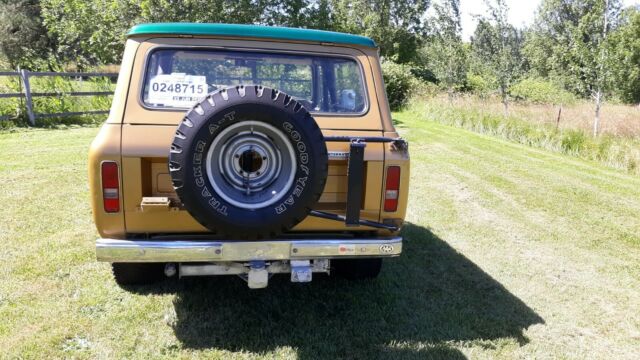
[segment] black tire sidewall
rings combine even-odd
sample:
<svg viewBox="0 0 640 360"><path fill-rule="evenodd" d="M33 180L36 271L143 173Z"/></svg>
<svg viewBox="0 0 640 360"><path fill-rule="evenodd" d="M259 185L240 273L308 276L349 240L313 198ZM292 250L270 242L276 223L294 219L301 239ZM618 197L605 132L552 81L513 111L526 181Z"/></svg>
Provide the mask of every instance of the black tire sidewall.
<svg viewBox="0 0 640 360"><path fill-rule="evenodd" d="M328 162L326 146L320 129L307 110L285 94L271 89L255 86L239 87L217 91L188 112L178 129L178 133L173 142L169 162L174 187L185 207L196 220L212 231L239 238L257 238L274 236L293 227L303 219L318 200L326 181ZM293 147L297 164L293 183L284 195L274 204L258 209L247 209L235 206L216 193L208 178L205 164L209 148L216 137L226 128L236 123L249 120L260 121L275 127L284 133ZM176 147L181 149L180 154L173 151Z"/></svg>

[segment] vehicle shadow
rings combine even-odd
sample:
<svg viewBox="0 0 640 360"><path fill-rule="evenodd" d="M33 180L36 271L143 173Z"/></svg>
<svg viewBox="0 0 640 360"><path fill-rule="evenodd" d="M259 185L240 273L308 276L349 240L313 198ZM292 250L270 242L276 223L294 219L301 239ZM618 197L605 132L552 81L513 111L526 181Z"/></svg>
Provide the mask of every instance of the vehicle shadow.
<svg viewBox="0 0 640 360"><path fill-rule="evenodd" d="M405 239L403 255L399 258L386 260L380 277L376 280L356 282L317 276L311 284L291 284L286 276L273 277L265 290L249 290L244 282L234 277L203 278L160 286L165 291L176 291L174 332L184 347L200 349L214 348L259 353L277 350L282 347L294 348L299 359L320 358L338 358L361 359L384 358L465 358L461 352L450 346L451 342L479 340L486 347L491 340L510 338L521 344L528 343L522 331L534 324L545 323L542 318L485 272L426 228L409 223L402 229Z"/></svg>

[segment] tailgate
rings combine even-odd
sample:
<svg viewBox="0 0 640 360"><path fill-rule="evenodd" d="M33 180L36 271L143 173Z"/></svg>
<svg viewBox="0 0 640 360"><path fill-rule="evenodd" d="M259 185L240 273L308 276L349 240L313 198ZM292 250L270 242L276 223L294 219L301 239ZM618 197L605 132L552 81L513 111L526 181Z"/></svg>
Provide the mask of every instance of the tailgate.
<svg viewBox="0 0 640 360"><path fill-rule="evenodd" d="M126 125L122 125L122 176L125 223L127 233L165 233L208 232L183 209L177 195L173 190L167 164L169 148L175 133L175 126L153 125ZM349 143L329 142L327 146L329 153L329 163L328 176L324 191L314 209L344 214L346 208L347 190L347 171ZM361 188L355 191L362 191L361 218L379 222L381 202L384 159L384 145L380 143L371 143L366 146L364 155L365 169ZM343 223L319 218L308 217L292 230L297 231L313 231L372 230L365 227L346 227ZM381 131L347 131L323 130L324 136L382 136ZM170 201L168 206L142 206L143 197L167 197Z"/></svg>

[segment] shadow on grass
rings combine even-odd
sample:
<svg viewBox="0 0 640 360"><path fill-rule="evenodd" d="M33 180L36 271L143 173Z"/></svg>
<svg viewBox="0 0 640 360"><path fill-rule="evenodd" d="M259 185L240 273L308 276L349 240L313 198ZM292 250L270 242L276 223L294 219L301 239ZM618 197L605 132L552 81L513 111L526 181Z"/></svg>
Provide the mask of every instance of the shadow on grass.
<svg viewBox="0 0 640 360"><path fill-rule="evenodd" d="M408 223L403 230L405 240L403 256L386 260L380 277L376 280L356 282L316 276L311 284L291 284L286 276L273 277L267 290L249 290L244 282L234 277L219 277L192 279L178 283L167 283L155 288L140 288L137 292L176 292L175 307L177 319L173 329L184 347L199 349L214 348L262 353L286 346L295 348L299 359L320 358L339 358L360 359L383 358L464 358L463 354L448 344L453 341L487 341L508 338L523 344L527 342L522 330L534 324L545 323L541 317L477 266L425 228Z"/></svg>
<svg viewBox="0 0 640 360"><path fill-rule="evenodd" d="M392 118L392 122L394 126L401 127L406 127L406 126L403 121L397 118Z"/></svg>

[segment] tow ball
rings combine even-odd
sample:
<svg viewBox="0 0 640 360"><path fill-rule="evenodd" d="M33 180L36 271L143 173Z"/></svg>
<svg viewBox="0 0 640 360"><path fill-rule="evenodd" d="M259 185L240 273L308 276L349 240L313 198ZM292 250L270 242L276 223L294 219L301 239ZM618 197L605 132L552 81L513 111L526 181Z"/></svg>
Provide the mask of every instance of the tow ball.
<svg viewBox="0 0 640 360"><path fill-rule="evenodd" d="M269 274L266 267L265 261L252 261L250 264L250 269L248 272L246 279L249 288L255 289L259 288L263 288L267 287L269 278Z"/></svg>

